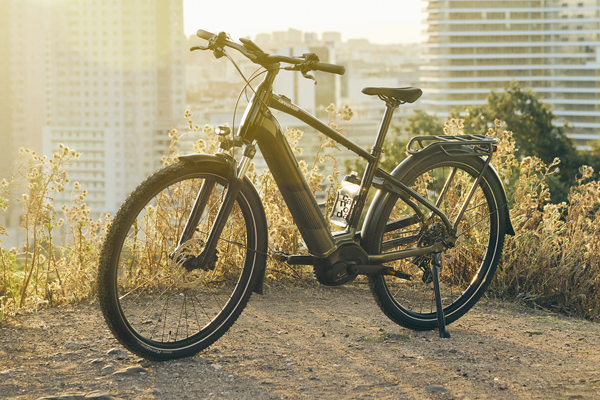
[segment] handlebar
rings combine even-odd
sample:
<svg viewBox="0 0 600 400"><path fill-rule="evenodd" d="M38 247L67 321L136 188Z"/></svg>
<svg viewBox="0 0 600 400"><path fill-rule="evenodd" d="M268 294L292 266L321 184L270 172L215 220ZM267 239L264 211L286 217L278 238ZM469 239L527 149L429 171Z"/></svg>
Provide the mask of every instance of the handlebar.
<svg viewBox="0 0 600 400"><path fill-rule="evenodd" d="M345 67L343 66L333 64L317 62L313 64L313 68L320 71L342 75L345 73Z"/></svg>
<svg viewBox="0 0 600 400"><path fill-rule="evenodd" d="M206 40L210 40L213 36L215 36L214 34L204 30L200 29L197 32L197 36Z"/></svg>
<svg viewBox="0 0 600 400"><path fill-rule="evenodd" d="M300 57L293 57L277 55L272 56L265 53L252 42L248 40L243 40L244 46L229 40L228 41L226 34L222 32L217 35L207 31L200 29L197 32L197 36L201 38L209 41L209 47L205 48L198 47L193 49L217 49L213 46L223 45L237 50L252 61L263 66L281 62L296 65L302 65L303 69L316 71L320 71L342 75L345 73L345 67L338 65L320 62Z"/></svg>

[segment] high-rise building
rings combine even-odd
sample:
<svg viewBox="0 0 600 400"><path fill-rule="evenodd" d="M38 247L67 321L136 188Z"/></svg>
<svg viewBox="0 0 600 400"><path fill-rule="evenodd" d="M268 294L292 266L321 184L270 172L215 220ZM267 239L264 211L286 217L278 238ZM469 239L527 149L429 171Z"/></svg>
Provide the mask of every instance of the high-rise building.
<svg viewBox="0 0 600 400"><path fill-rule="evenodd" d="M78 150L80 156L68 169L69 179L75 182L79 182L88 193L85 202L96 216L102 211L108 211L107 199L116 199L116 192L122 182L116 177L119 172L116 166L123 162L123 155L117 156L120 152L115 151L118 139L115 134L115 130L108 128L63 128L43 127L43 149L59 149L60 144L68 143L73 148ZM55 196L57 203L68 204L72 194L70 190L66 191Z"/></svg>
<svg viewBox="0 0 600 400"><path fill-rule="evenodd" d="M326 43L337 44L341 43L342 41L342 37L340 32L330 31L326 32L322 32L322 41Z"/></svg>
<svg viewBox="0 0 600 400"><path fill-rule="evenodd" d="M19 147L24 146L49 155L60 142L83 153L81 158L87 162L76 178L85 189L88 182L95 190L92 211L97 214L106 211L113 213L129 191L161 164L156 146L164 146L165 133L182 119L185 108L183 12L182 0L55 0L51 1L17 0L0 0L3 7L0 19L0 46L6 47L0 65L0 88L4 102L10 102L10 106L1 111L0 134L2 141L13 145L1 148L2 156L13 159ZM86 174L94 166L96 174Z"/></svg>
<svg viewBox="0 0 600 400"><path fill-rule="evenodd" d="M572 127L571 135L580 145L591 139L600 139L600 2L596 0L543 0L531 1L497 0L493 1L449 0L427 0L427 40L421 68L421 83L425 93L422 103L429 110L443 116L455 107L485 104L487 95L491 90L500 91L514 80L525 88L530 88L546 103L552 106L560 126L567 120Z"/></svg>

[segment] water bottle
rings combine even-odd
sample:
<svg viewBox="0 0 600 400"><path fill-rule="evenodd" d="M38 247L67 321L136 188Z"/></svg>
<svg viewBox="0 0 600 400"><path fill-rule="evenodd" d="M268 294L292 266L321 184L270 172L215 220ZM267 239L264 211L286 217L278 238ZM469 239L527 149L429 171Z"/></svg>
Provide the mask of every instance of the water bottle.
<svg viewBox="0 0 600 400"><path fill-rule="evenodd" d="M357 172L352 171L350 175L344 176L341 187L338 191L334 205L330 217L330 222L343 228L347 227L349 223L349 219L355 199L359 192L361 182L358 176Z"/></svg>

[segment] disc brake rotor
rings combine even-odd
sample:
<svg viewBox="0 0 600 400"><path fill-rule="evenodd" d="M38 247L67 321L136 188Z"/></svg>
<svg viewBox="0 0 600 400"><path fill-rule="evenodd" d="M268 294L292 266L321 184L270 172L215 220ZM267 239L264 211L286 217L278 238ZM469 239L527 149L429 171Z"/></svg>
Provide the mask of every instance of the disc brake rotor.
<svg viewBox="0 0 600 400"><path fill-rule="evenodd" d="M173 253L169 267L170 276L175 285L180 288L191 288L196 286L205 276L205 271L201 269L194 269L190 271L187 270L184 265L186 261L196 257L201 253L205 243L200 239L190 239L183 244ZM211 262L214 265L213 259Z"/></svg>

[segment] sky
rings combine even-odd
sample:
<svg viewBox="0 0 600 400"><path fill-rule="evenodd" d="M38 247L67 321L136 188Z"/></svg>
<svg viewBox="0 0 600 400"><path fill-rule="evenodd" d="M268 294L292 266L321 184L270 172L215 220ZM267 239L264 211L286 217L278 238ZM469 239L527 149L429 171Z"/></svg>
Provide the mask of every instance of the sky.
<svg viewBox="0 0 600 400"><path fill-rule="evenodd" d="M184 28L186 36L193 35L199 28L214 33L222 31L229 33L233 38L246 37L254 38L256 34L285 30L293 28L306 32L315 32L319 34L326 31L338 31L342 33L342 40L365 38L376 44L413 43L421 42L421 10L425 3L420 0L342 0L301 0L297 1L281 0L232 0L226 1L184 0Z"/></svg>

